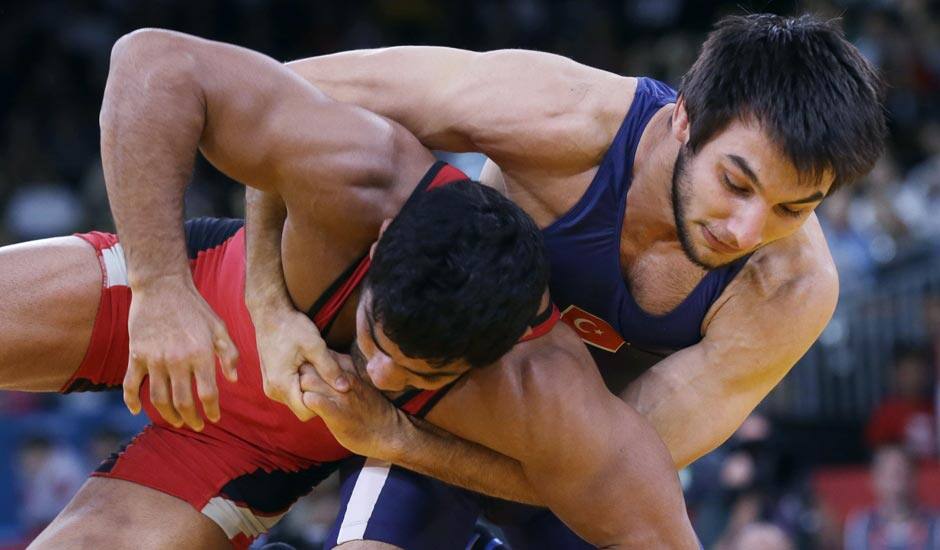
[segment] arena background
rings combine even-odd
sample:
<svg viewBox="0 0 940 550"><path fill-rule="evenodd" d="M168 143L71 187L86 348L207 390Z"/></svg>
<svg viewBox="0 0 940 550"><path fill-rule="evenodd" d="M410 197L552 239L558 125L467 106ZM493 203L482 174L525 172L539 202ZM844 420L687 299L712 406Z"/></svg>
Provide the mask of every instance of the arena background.
<svg viewBox="0 0 940 550"><path fill-rule="evenodd" d="M0 88L0 245L87 229L112 229L99 160L97 119L112 43L126 31L154 25L243 45L283 60L349 49L404 44L434 44L481 50L512 47L546 50L622 74L653 76L675 85L692 62L710 25L723 14L766 11L789 13L808 11L841 19L847 35L882 72L887 82L891 137L887 154L863 183L827 200L819 212L841 275L842 295L836 316L815 347L729 442L682 473L690 511L706 548L742 548L743 527L756 521L774 523L800 548L839 548L845 514L874 503L867 466L875 448L893 442L906 446L920 465L920 490L933 505L940 504L936 373L940 357L940 102L940 3L926 0L763 2L700 2L689 0L542 1L536 0L434 2L418 0L391 0L327 2L276 0L205 1L45 0L0 5ZM56 514L97 462L140 427L143 421L126 413L119 393L54 396L0 392L0 548L19 548ZM201 162L187 196L187 215L242 215L243 190ZM331 484L303 501L277 529L276 538L315 549L336 507L335 489ZM471 172L483 163L477 156L452 158ZM903 469L884 474L903 477Z"/></svg>

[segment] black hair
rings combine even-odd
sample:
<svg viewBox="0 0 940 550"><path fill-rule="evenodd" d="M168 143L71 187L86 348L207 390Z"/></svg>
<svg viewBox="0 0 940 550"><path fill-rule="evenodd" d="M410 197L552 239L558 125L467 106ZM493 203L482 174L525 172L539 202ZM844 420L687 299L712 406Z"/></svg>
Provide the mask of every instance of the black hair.
<svg viewBox="0 0 940 550"><path fill-rule="evenodd" d="M473 181L465 180L423 192L417 191L383 234L376 248L366 282L372 297L372 314L387 336L409 357L426 360L437 367L462 358L473 368L488 365L506 353L521 337L538 310L548 283L549 268L541 233L531 218L517 206L496 191Z"/></svg>
<svg viewBox="0 0 940 550"><path fill-rule="evenodd" d="M720 20L703 45L700 56L682 79L679 92L684 101L690 124L689 146L693 153L735 120L755 119L793 163L801 176L809 176L815 183L827 169L836 176L830 192L842 185L853 182L870 171L884 149L886 125L882 102L883 84L876 72L853 45L847 41L835 21L821 21L810 15L787 17L769 14L753 14L744 16L729 16Z"/></svg>

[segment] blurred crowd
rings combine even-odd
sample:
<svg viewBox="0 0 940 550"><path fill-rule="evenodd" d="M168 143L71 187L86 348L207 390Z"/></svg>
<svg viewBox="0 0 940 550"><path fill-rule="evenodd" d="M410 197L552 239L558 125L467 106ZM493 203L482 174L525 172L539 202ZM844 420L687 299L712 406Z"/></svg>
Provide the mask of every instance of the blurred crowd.
<svg viewBox="0 0 940 550"><path fill-rule="evenodd" d="M928 0L808 0L804 2L704 2L688 0L462 0L444 3L427 0L382 0L338 2L289 0L162 0L151 2L120 0L39 0L0 5L0 136L0 245L89 229L111 229L99 155L97 117L113 41L135 27L158 26L243 45L283 60L349 49L404 44L437 44L480 50L514 47L546 50L622 74L653 76L677 86L713 22L726 13L807 11L840 19L847 35L880 70L886 82L891 135L888 152L865 181L826 200L819 214L839 269L844 293L865 292L900 266L928 262L940 255L940 38L940 2ZM690 509L705 546L723 549L852 548L940 548L937 518L917 492L925 486L940 494L937 454L936 374L940 349L940 332L924 331L925 339L896 347L882 403L858 422L856 466L821 466L806 458L805 448L827 443L796 435L776 418L755 413L729 442L682 473ZM62 397L0 392L0 526L0 547L27 539L55 515L97 463L144 422L128 416L117 393ZM241 215L243 191L200 160L187 197L187 215ZM315 549L336 504L329 484L317 498L304 500L278 530L281 538ZM840 475L851 481L853 501L838 503Z"/></svg>

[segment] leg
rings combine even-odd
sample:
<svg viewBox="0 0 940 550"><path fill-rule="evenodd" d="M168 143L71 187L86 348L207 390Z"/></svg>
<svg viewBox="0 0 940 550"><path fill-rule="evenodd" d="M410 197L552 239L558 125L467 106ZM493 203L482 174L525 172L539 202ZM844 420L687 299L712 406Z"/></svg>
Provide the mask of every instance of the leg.
<svg viewBox="0 0 940 550"><path fill-rule="evenodd" d="M57 391L67 382L80 365L88 347L98 308L102 285L102 273L94 247L76 237L61 237L18 244L0 248L0 265L3 269L3 276L0 280L0 359L0 389L32 391Z"/></svg>
<svg viewBox="0 0 940 550"><path fill-rule="evenodd" d="M106 548L139 550L180 548L227 549L233 546L219 526L184 501L156 490L123 480L102 478L90 478L69 504L57 517L30 545L30 549L65 549Z"/></svg>

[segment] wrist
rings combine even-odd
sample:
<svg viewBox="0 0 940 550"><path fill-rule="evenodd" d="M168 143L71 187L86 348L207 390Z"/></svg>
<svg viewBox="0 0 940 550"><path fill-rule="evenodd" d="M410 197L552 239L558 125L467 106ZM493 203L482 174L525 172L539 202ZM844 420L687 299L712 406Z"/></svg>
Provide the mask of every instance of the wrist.
<svg viewBox="0 0 940 550"><path fill-rule="evenodd" d="M265 287L255 286L248 284L245 290L245 303L253 321L267 321L276 320L286 311L295 312L296 310L283 288L272 285Z"/></svg>
<svg viewBox="0 0 940 550"><path fill-rule="evenodd" d="M419 429L415 424L411 416L396 407L394 411L394 416L390 425L379 434L378 441L378 448L372 453L375 458L395 464L407 464L406 457L410 448L413 456L413 442L415 438L415 434Z"/></svg>
<svg viewBox="0 0 940 550"><path fill-rule="evenodd" d="M178 290L181 288L194 289L194 285L191 272L188 271L182 272L151 274L142 274L130 271L128 273L128 285L134 294L139 295L143 293L153 291Z"/></svg>

